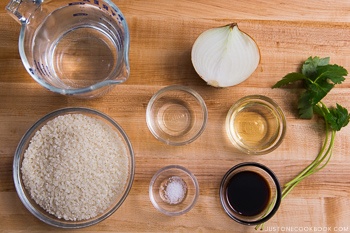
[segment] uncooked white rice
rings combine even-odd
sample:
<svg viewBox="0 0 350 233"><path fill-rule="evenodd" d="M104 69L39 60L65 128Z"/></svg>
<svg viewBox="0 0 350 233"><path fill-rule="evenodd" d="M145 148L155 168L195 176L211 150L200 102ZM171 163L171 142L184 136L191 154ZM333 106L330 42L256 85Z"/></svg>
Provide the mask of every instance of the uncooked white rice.
<svg viewBox="0 0 350 233"><path fill-rule="evenodd" d="M24 185L29 192L33 200L48 212L59 218L73 221L90 219L105 211L111 204L123 191L127 181L129 160L122 139L105 124L97 119L80 114L70 114L59 116L48 122L34 135L24 155L21 171Z"/></svg>

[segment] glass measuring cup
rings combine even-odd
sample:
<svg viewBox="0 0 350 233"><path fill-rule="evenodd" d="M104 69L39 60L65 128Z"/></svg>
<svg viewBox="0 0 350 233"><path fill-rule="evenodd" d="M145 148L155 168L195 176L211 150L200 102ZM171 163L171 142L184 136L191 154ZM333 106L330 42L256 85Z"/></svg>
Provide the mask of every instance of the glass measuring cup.
<svg viewBox="0 0 350 233"><path fill-rule="evenodd" d="M21 25L19 40L19 52L24 66L33 79L49 90L59 94L90 98L102 95L113 85L125 82L129 76L130 70L128 61L129 45L129 32L125 18L117 6L109 0L11 0L5 8Z"/></svg>

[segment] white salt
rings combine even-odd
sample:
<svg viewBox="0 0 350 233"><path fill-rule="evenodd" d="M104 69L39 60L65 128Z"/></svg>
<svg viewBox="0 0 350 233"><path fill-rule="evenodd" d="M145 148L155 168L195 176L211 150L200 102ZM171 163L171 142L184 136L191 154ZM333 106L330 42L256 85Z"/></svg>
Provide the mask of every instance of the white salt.
<svg viewBox="0 0 350 233"><path fill-rule="evenodd" d="M181 203L184 199L187 193L187 186L183 179L177 176L172 176L164 182L162 183L160 191L161 196L163 200L164 201L170 204L177 204Z"/></svg>

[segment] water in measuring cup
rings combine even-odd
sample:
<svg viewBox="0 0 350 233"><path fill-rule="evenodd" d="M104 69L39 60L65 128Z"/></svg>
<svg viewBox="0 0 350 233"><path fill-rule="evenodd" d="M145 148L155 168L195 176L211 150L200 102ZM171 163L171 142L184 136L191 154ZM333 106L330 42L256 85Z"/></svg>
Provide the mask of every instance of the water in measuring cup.
<svg viewBox="0 0 350 233"><path fill-rule="evenodd" d="M104 80L113 79L118 76L123 62L123 30L116 19L109 12L94 5L79 3L71 4L56 10L49 15L39 28L34 37L34 52L33 56L36 68L42 78L46 79L50 84L60 88L67 88L71 89L88 87Z"/></svg>

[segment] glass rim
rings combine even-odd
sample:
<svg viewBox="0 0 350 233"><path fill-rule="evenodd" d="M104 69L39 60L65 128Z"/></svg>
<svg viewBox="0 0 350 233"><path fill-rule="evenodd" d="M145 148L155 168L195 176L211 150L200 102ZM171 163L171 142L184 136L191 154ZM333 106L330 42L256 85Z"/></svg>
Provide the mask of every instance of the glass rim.
<svg viewBox="0 0 350 233"><path fill-rule="evenodd" d="M149 186L149 197L152 204L157 210L166 215L171 216L178 216L188 212L193 208L197 201L199 196L199 186L197 178L194 175L191 171L184 167L180 165L168 165L158 170L152 177ZM179 170L185 174L190 178L193 183L194 188L195 190L195 194L192 201L190 205L189 205L184 209L180 211L172 212L170 212L162 208L161 207L157 202L153 194L153 186L155 182L162 173L169 170L173 170L171 169L178 170Z"/></svg>
<svg viewBox="0 0 350 233"><path fill-rule="evenodd" d="M171 85L162 88L155 93L151 98L148 103L146 111L146 121L148 128L154 137L158 140L166 144L174 146L178 146L185 145L191 143L197 139L204 131L208 120L208 112L207 107L204 100L198 92L189 87L181 85ZM175 141L177 142L173 141L167 140L161 137L156 131L152 125L153 119L151 119L151 113L153 105L157 100L160 97L165 93L169 91L178 91L176 90L182 91L194 97L198 102L202 110L203 116L203 120L199 129L194 136L187 140Z"/></svg>
<svg viewBox="0 0 350 233"><path fill-rule="evenodd" d="M123 19L120 23L123 25L125 37L125 42L124 40L125 46L123 52L125 66L127 73L127 77L125 77L125 80L116 80L112 79L106 80L101 81L89 86L69 89L57 87L47 82L42 78L33 72L29 62L25 51L26 51L24 42L26 33L27 21L22 21L21 26L18 43L18 47L21 60L25 68L32 78L43 87L52 92L64 95L73 96L78 95L76 96L87 94L100 89L104 87L109 87L110 85L119 84L125 82L130 74L129 54L130 44L130 34L127 21L121 10L110 0L101 0L110 5L112 9L116 11Z"/></svg>
<svg viewBox="0 0 350 233"><path fill-rule="evenodd" d="M30 213L43 222L54 227L72 229L82 228L94 225L108 218L123 204L131 189L134 180L135 172L135 161L134 152L130 141L124 130L122 128L118 123L104 113L89 108L79 107L70 107L66 108L62 108L49 113L35 122L26 132L20 140L15 152L13 162L13 176L15 188L18 196L23 204ZM23 147L38 129L39 126L44 122L58 116L63 113L63 114L76 113L88 113L103 118L113 125L118 130L119 134L125 142L129 156L129 165L128 167L130 172L127 181L126 185L118 202L114 204L114 206L107 209L108 211L97 218L93 218L81 221L57 220L53 218L50 218L43 214L34 206L33 206L26 193L28 193L22 184L21 169L20 167L21 163L21 156L26 148ZM45 210L41 207L39 207L44 212Z"/></svg>
<svg viewBox="0 0 350 233"><path fill-rule="evenodd" d="M230 124L230 119L235 111L244 104L248 102L252 102L257 101L268 105L266 106L273 106L272 110L277 114L279 122L280 130L279 128L278 134L275 140L267 147L261 150L253 150L246 147L241 146L234 138L234 137L230 131L226 129L229 139L234 146L240 151L247 154L256 155L261 155L269 153L279 147L283 140L285 136L287 128L287 124L285 115L283 111L280 107L274 100L269 97L262 95L249 95L243 97L239 99L232 105L227 113L225 122L226 126Z"/></svg>
<svg viewBox="0 0 350 233"><path fill-rule="evenodd" d="M266 166L260 163L254 162L244 162L236 165L230 168L224 175L220 184L220 188L219 192L220 200L222 206L227 215L232 219L237 222L244 225L258 225L265 222L271 218L277 211L278 210L281 203L282 197L282 191L280 185L280 183L277 177L273 171ZM272 180L275 185L276 191L276 200L274 203L273 208L269 211L267 215L263 215L260 219L251 221L238 218L232 214L230 212L231 208L227 206L225 194L226 192L225 185L228 180L227 180L234 171L240 168L245 167L250 167L248 166L258 168L267 173Z"/></svg>

